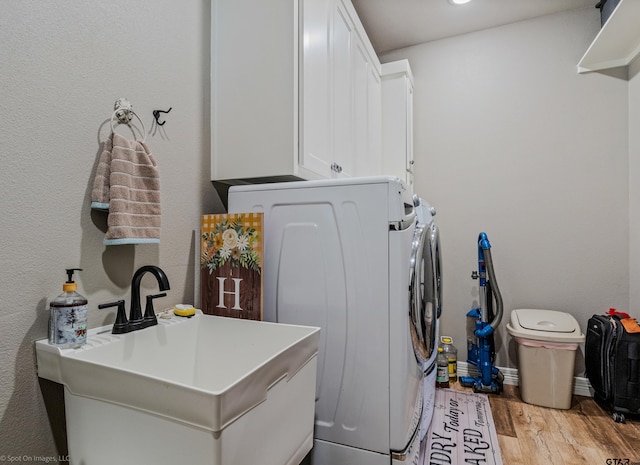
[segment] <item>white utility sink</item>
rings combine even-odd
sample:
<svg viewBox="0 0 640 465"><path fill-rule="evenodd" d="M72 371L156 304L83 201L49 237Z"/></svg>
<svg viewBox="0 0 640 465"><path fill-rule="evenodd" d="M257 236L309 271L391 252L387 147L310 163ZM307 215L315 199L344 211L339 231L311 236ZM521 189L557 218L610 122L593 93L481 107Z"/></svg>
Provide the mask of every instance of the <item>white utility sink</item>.
<svg viewBox="0 0 640 465"><path fill-rule="evenodd" d="M90 330L86 345L76 349L60 349L44 340L36 342L38 376L64 385L68 443L71 465L130 464L148 463L173 465L179 463L222 465L279 465L298 464L312 447L319 328L306 327L209 316L199 312L192 318L158 318L158 325L122 335L111 335L111 326Z"/></svg>

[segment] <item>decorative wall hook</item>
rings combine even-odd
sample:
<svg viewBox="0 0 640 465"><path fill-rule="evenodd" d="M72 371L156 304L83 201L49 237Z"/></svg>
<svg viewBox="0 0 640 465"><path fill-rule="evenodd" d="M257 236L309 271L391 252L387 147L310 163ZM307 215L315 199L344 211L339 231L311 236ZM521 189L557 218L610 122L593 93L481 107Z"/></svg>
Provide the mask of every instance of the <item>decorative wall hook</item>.
<svg viewBox="0 0 640 465"><path fill-rule="evenodd" d="M128 124L132 120L133 116L132 104L125 98L120 98L115 101L114 108L115 112L114 113L120 123L124 124Z"/></svg>
<svg viewBox="0 0 640 465"><path fill-rule="evenodd" d="M110 122L112 134L114 131L114 118L116 118L119 123L128 125L131 127L130 123L135 116L138 120L142 128L141 133L143 136L143 142L146 137L146 132L144 124L138 115L134 112L132 108L132 104L125 98L120 98L115 101L114 107L114 111L111 117Z"/></svg>
<svg viewBox="0 0 640 465"><path fill-rule="evenodd" d="M162 123L159 119L160 117L160 113L169 113L172 109L172 107L170 107L167 111L161 110L153 110L153 112L152 112L156 122L159 126L163 126L166 122L167 121L162 121Z"/></svg>

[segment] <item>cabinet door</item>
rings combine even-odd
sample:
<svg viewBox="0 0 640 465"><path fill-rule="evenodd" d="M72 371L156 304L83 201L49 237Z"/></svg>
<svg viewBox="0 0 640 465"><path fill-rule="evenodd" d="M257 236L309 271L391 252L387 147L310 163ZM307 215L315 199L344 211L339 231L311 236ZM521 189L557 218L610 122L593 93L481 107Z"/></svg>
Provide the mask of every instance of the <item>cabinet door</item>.
<svg viewBox="0 0 640 465"><path fill-rule="evenodd" d="M369 176L380 175L382 171L381 130L381 82L377 67L373 64L364 44L356 34L354 42L352 64L353 69L352 76L353 110L353 121L354 129L353 134L354 154L355 158L354 175L361 176Z"/></svg>
<svg viewBox="0 0 640 465"><path fill-rule="evenodd" d="M331 55L330 48L331 0L306 0L301 2L302 40L300 91L302 96L300 103L301 107L300 111L301 119L299 124L301 148L299 162L300 166L323 177L329 177L331 172L331 165L334 159L332 141L331 69L330 62Z"/></svg>
<svg viewBox="0 0 640 465"><path fill-rule="evenodd" d="M352 55L351 51L353 35L353 27L341 2L337 0L333 13L332 36L333 96L333 135L334 159L339 168L333 175L337 177L351 177L354 171L353 124L352 67L351 65Z"/></svg>
<svg viewBox="0 0 640 465"><path fill-rule="evenodd" d="M361 42L356 39L353 49L352 57L353 74L352 72L353 112L353 131L352 135L354 150L353 155L355 158L354 174L359 176L366 175L368 170L367 164L370 150L368 142L369 122L369 93L368 91L369 63L367 55Z"/></svg>
<svg viewBox="0 0 640 465"><path fill-rule="evenodd" d="M368 151L365 163L358 175L370 176L374 176L383 174L382 167L382 96L381 79L378 69L374 66L370 66L368 72L367 93L368 91L368 122L367 135Z"/></svg>
<svg viewBox="0 0 640 465"><path fill-rule="evenodd" d="M303 24L301 66L301 113L300 133L301 147L299 163L300 167L322 177L345 177L380 174L381 154L380 130L381 98L380 78L371 74L371 69L378 70L379 62L374 66L371 60L372 49L369 43L364 43L364 31L358 32L360 24L350 3L345 0L304 0L301 15Z"/></svg>
<svg viewBox="0 0 640 465"><path fill-rule="evenodd" d="M407 149L406 158L406 181L410 188L413 189L414 165L414 151L413 136L414 138L413 129L414 129L413 122L413 86L410 80L406 79L405 86L406 84L406 112L407 110L406 119L406 134L407 140L406 145Z"/></svg>
<svg viewBox="0 0 640 465"><path fill-rule="evenodd" d="M297 11L292 0L245 0L241 1L213 0L211 7L211 179L218 180L286 175L295 173L298 147L293 143L298 131L297 94L298 38L294 27Z"/></svg>

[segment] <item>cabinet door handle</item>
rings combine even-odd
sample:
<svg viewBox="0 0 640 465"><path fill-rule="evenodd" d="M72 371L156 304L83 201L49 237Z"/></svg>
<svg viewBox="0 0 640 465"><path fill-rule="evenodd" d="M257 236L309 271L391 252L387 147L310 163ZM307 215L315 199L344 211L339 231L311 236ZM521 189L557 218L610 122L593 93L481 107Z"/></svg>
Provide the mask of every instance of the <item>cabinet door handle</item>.
<svg viewBox="0 0 640 465"><path fill-rule="evenodd" d="M341 173L342 171L342 167L336 163L334 161L331 166L331 171L335 172L336 173Z"/></svg>

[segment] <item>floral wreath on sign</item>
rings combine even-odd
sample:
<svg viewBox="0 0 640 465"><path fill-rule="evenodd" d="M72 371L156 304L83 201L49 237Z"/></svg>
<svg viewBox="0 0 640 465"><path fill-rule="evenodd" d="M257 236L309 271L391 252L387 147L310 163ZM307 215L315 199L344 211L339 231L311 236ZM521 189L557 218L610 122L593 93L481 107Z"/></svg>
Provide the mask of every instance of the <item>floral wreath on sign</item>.
<svg viewBox="0 0 640 465"><path fill-rule="evenodd" d="M227 220L217 224L213 230L202 235L203 243L203 248L201 256L201 268L209 268L210 275L214 270L230 261L232 267L239 268L240 266L260 272L260 258L258 253L253 249L258 240L258 232L253 228L249 228L245 229L242 216L230 222Z"/></svg>

